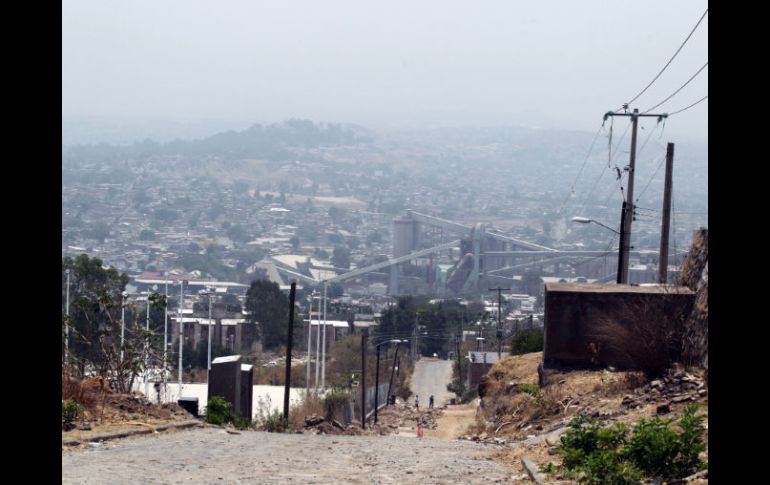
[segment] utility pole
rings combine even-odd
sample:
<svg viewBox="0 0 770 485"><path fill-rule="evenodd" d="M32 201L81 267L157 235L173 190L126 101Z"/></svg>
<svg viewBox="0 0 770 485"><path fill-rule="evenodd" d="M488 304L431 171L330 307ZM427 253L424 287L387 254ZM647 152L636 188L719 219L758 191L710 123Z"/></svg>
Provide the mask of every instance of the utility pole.
<svg viewBox="0 0 770 485"><path fill-rule="evenodd" d="M164 388L164 394L166 390L165 386L167 379L167 363L168 341L168 272L164 270L165 286L164 325L164 335L163 358L163 364L162 377Z"/></svg>
<svg viewBox="0 0 770 485"><path fill-rule="evenodd" d="M183 380L183 351L184 329L183 311L184 293L184 280L180 280L180 299L178 308L179 320L179 346L178 369L178 398L181 398L182 394Z"/></svg>
<svg viewBox="0 0 770 485"><path fill-rule="evenodd" d="M665 180L664 185L664 194L662 215L661 236L659 256L659 283L663 284L667 283L668 250L671 203L672 179L674 148L674 143L667 143Z"/></svg>
<svg viewBox="0 0 770 485"><path fill-rule="evenodd" d="M121 330L120 361L122 366L124 355L124 345L125 323L125 309L126 299L128 295L126 291L123 291L122 294L121 317Z"/></svg>
<svg viewBox="0 0 770 485"><path fill-rule="evenodd" d="M326 318L327 298L327 284L324 280L323 291L323 299L324 303L323 316L323 325L322 348L321 371L321 388L325 390L325 386L326 348L326 336L327 330L326 326L327 322Z"/></svg>
<svg viewBox="0 0 770 485"><path fill-rule="evenodd" d="M379 387L379 374L380 352L380 345L376 345L376 361L375 384L375 391L374 414L374 423L377 424L378 420L378 409Z"/></svg>
<svg viewBox="0 0 770 485"><path fill-rule="evenodd" d="M624 200L622 204L621 218L619 236L619 242L618 265L616 283L621 284L623 283L625 274L623 262L623 251L625 240L625 231L624 231L626 216L626 212L627 202Z"/></svg>
<svg viewBox="0 0 770 485"><path fill-rule="evenodd" d="M149 365L148 367L149 359L149 333L150 311L150 296L149 294L147 299L146 322L146 334L144 347L145 367L145 396L149 397Z"/></svg>
<svg viewBox="0 0 770 485"><path fill-rule="evenodd" d="M501 291L510 291L510 288L502 288L498 286L497 288L490 288L489 291L498 291L498 322L496 331L496 335L498 342L498 358L501 358L502 335L501 314Z"/></svg>
<svg viewBox="0 0 770 485"><path fill-rule="evenodd" d="M461 337L457 335L456 340L457 357L458 365L458 376L460 387L462 387L463 382L462 377L461 356L460 349L460 345ZM460 397L462 396L457 396Z"/></svg>
<svg viewBox="0 0 770 485"><path fill-rule="evenodd" d="M69 309L70 305L70 277L71 269L67 268L65 271L66 277L66 302L65 311L66 315L65 336L65 356L64 354L65 365L69 365L69 333L70 319L69 321L70 311Z"/></svg>
<svg viewBox="0 0 770 485"><path fill-rule="evenodd" d="M296 282L292 282L290 290L289 324L288 329L288 336L286 362L284 398L283 417L284 421L288 422L289 412L290 383L291 379L291 364L293 340L294 314L295 295L296 287Z"/></svg>
<svg viewBox="0 0 770 485"><path fill-rule="evenodd" d="M399 343L397 343L395 353L393 359L393 365L389 384L387 396L386 395L388 406L390 403L390 398L392 390L393 382L393 378L395 373L397 360L398 355Z"/></svg>
<svg viewBox="0 0 770 485"><path fill-rule="evenodd" d="M604 116L604 120L611 116L630 116L632 124L632 133L628 171L628 184L625 202L624 213L625 217L622 226L622 230L621 234L625 236L620 248L620 257L622 260L622 273L620 283L627 284L628 280L628 272L630 251L631 231L631 224L633 217L635 207L633 201L637 137L638 119L641 117L657 117L659 122L668 117L668 113L656 114L640 114L638 109L634 109L632 113L623 113L607 112Z"/></svg>
<svg viewBox="0 0 770 485"><path fill-rule="evenodd" d="M315 385L316 393L318 392L320 380L319 379L320 367L321 335L321 329L320 325L321 321L321 301L319 298L319 304L317 320L316 350L315 369Z"/></svg>
<svg viewBox="0 0 770 485"><path fill-rule="evenodd" d="M361 360L362 364L361 379L361 421L362 429L366 429L366 356L366 349L368 333L368 327L362 330L361 339Z"/></svg>
<svg viewBox="0 0 770 485"><path fill-rule="evenodd" d="M212 291L209 291L208 296L209 315L208 324L208 330L207 334L208 340L207 365L207 383L208 381L208 377L210 373L212 357L211 353L212 347L212 306Z"/></svg>
<svg viewBox="0 0 770 485"><path fill-rule="evenodd" d="M312 319L313 301L315 297L315 290L311 293L310 302L310 307L308 323L308 337L307 352L306 375L306 396L309 396L309 392L311 368L311 346L312 342L311 338L312 324Z"/></svg>

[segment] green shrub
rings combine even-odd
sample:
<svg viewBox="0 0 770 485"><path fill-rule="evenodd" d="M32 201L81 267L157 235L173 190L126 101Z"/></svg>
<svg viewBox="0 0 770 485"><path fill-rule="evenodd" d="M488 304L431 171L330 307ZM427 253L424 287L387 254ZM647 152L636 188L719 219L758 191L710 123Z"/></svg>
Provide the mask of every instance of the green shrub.
<svg viewBox="0 0 770 485"><path fill-rule="evenodd" d="M277 410L275 410L267 415L263 421L262 425L263 431L274 432L285 432L288 428L288 421L284 418L283 413Z"/></svg>
<svg viewBox="0 0 770 485"><path fill-rule="evenodd" d="M215 425L224 425L233 421L234 417L232 410L232 405L220 396L211 396L213 397L209 400L205 409L206 422Z"/></svg>
<svg viewBox="0 0 770 485"><path fill-rule="evenodd" d="M633 433L628 437L629 427L621 422L606 427L594 419L579 415L571 421L568 429L562 436L559 451L563 458L563 467L583 484L622 484L639 483L642 477L682 478L705 466L699 459L699 453L705 450L703 438L702 416L695 416L698 406L688 406L678 424L681 432L669 428L672 420L662 420L657 416L649 420L642 418L633 429Z"/></svg>
<svg viewBox="0 0 770 485"><path fill-rule="evenodd" d="M234 415L232 420L233 424L236 428L240 430L244 430L253 427L254 423L247 418L243 416L238 415Z"/></svg>
<svg viewBox="0 0 770 485"><path fill-rule="evenodd" d="M542 351L544 346L544 328L539 327L519 332L511 341L512 355L519 355L529 353Z"/></svg>
<svg viewBox="0 0 770 485"><path fill-rule="evenodd" d="M73 400L62 400L62 429L67 430L67 431L73 428L74 426L73 422L80 416L84 409L80 404Z"/></svg>
<svg viewBox="0 0 770 485"><path fill-rule="evenodd" d="M325 415L325 419L330 420L336 419L343 411L344 407L348 404L350 397L349 393L345 390L341 388L334 388L324 396L323 403Z"/></svg>
<svg viewBox="0 0 770 485"><path fill-rule="evenodd" d="M696 471L700 464L699 453L706 449L702 439L704 430L701 424L702 416L695 416L697 406L687 406L679 423L682 432L678 433L670 428L671 419L663 420L656 416L649 420L641 419L635 428L634 433L625 450L626 457L647 474L652 476L670 478L686 476Z"/></svg>

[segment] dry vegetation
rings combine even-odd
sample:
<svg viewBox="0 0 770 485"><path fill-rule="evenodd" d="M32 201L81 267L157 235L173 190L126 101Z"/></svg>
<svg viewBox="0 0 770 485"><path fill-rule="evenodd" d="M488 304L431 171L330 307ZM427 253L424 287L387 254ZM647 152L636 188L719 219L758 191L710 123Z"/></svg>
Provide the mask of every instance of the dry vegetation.
<svg viewBox="0 0 770 485"><path fill-rule="evenodd" d="M83 411L74 423L83 429L70 431L65 434L69 438L79 438L83 431L95 432L106 431L112 431L122 427L142 425L155 425L171 421L180 421L192 419L191 415L175 403L170 403L159 405L150 402L142 395L137 393L127 394L118 393L111 390L106 380L101 377L92 377L81 381L71 376L65 367L62 371L62 401L73 400L83 407Z"/></svg>

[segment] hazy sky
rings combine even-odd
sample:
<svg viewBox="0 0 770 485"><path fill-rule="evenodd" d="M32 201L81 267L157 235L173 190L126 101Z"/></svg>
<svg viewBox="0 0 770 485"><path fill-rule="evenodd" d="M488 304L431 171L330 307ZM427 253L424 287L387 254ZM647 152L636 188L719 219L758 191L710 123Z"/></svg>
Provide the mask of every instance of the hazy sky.
<svg viewBox="0 0 770 485"><path fill-rule="evenodd" d="M634 1L544 0L470 1L428 0L418 1L306 0L302 1L68 0L62 3L62 116L128 117L138 119L201 120L211 119L274 122L293 117L342 122L356 122L371 126L428 123L502 123L596 131L605 111L618 108L646 86L674 53L708 6L706 1ZM708 60L708 16L664 74L632 107L647 110L675 91ZM666 122L666 133L707 140L708 100ZM708 67L692 82L657 111L676 111L708 94Z"/></svg>

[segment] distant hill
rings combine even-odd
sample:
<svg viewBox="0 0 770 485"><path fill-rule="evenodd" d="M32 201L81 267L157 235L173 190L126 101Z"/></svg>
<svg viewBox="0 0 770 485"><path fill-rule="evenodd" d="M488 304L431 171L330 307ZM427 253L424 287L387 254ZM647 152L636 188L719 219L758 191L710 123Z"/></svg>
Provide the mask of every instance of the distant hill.
<svg viewBox="0 0 770 485"><path fill-rule="evenodd" d="M117 145L102 143L62 147L63 162L70 160L103 162L133 159L142 159L155 156L213 156L228 159L246 159L287 160L292 158L289 148L309 148L331 145L350 145L371 141L372 133L362 127L329 123L315 123L309 120L291 119L278 124L262 125L256 124L247 129L240 131L230 130L199 139L187 140L178 139L164 143L148 139L128 145Z"/></svg>

